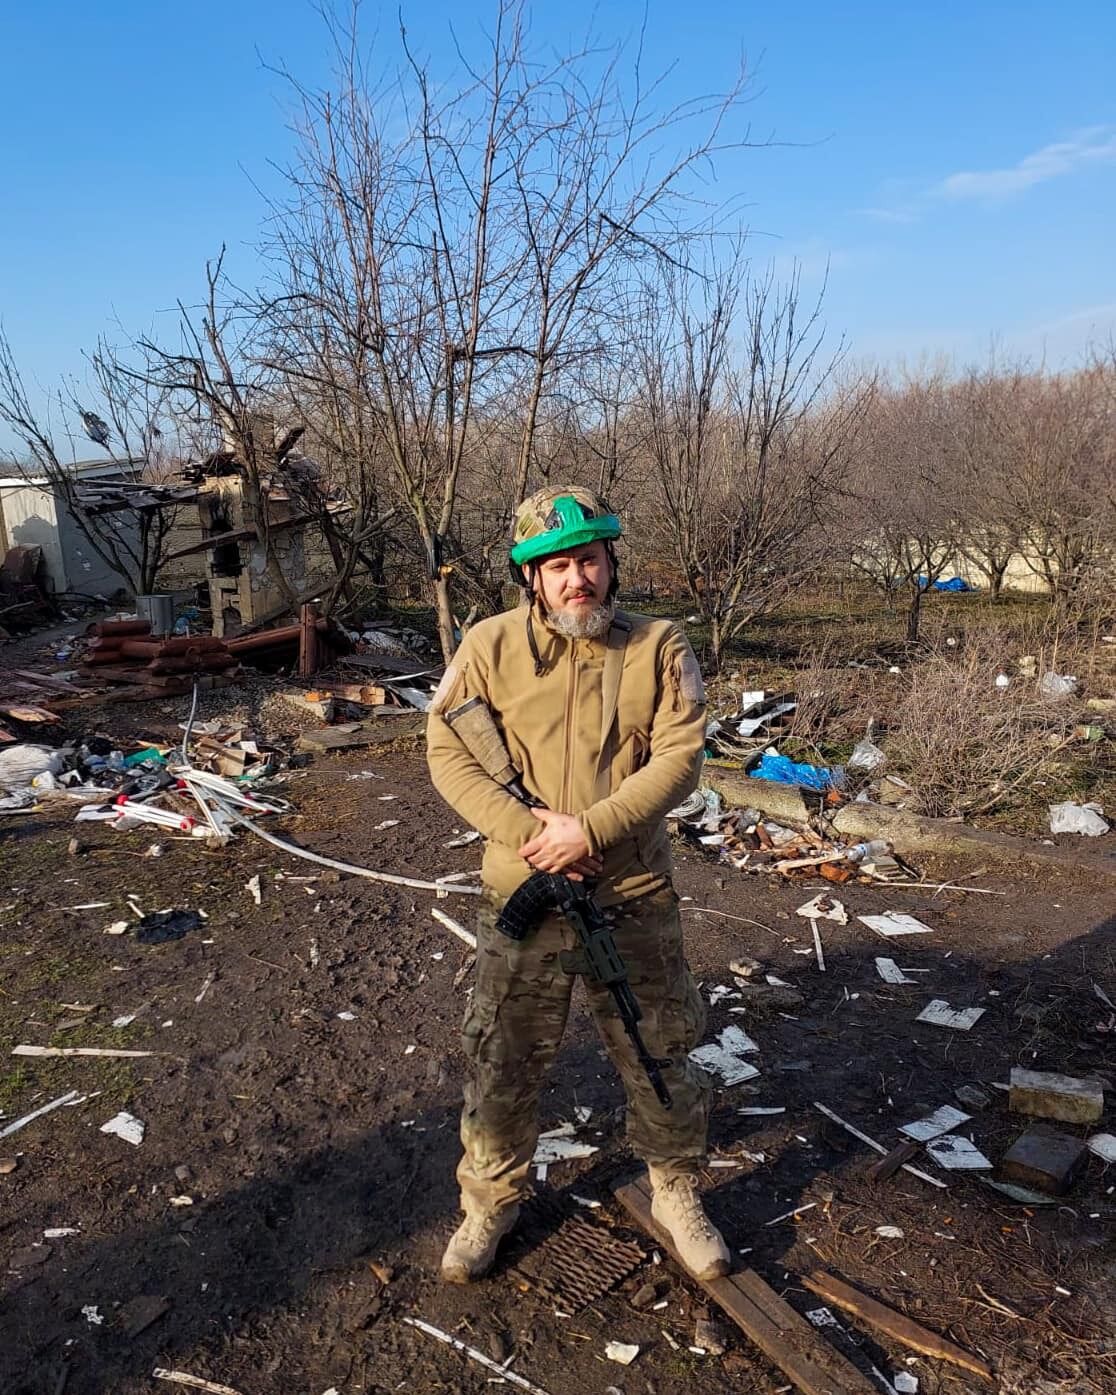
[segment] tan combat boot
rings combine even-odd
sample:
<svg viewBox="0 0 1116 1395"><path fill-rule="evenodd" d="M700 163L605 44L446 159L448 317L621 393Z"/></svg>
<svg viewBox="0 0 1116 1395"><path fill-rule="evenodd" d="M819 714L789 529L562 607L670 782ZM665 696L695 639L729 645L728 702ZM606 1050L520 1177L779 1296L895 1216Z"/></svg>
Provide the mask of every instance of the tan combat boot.
<svg viewBox="0 0 1116 1395"><path fill-rule="evenodd" d="M694 1177L683 1174L666 1174L653 1167L648 1169L653 1191L651 1210L653 1220L671 1239L681 1262L698 1280L707 1281L727 1274L730 1267L730 1253L720 1233L705 1214Z"/></svg>
<svg viewBox="0 0 1116 1395"><path fill-rule="evenodd" d="M520 1211L518 1204L492 1209L477 1208L475 1204L466 1207L466 1218L451 1238L441 1261L441 1274L444 1281L460 1284L465 1284L484 1276L492 1266L500 1241L515 1227Z"/></svg>

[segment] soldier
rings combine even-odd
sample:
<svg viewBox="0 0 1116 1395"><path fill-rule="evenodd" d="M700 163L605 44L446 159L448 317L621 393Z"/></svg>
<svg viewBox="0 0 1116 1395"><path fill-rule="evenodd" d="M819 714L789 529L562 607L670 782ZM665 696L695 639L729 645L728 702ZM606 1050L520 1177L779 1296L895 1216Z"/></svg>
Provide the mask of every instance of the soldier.
<svg viewBox="0 0 1116 1395"><path fill-rule="evenodd" d="M628 1141L647 1164L654 1195L652 1212L690 1270L705 1280L728 1272L729 1250L703 1210L695 1178L706 1152L708 1088L688 1056L704 1029L704 1007L685 961L664 816L698 784L705 737L704 696L699 668L687 641L672 623L616 611L618 519L594 492L575 486L542 490L519 506L510 557L513 574L526 593L523 606L475 625L466 636L431 703L427 755L434 785L449 804L487 838L483 864L486 900L478 920L477 978L462 1037L470 1069L461 1124L464 1154L457 1172L465 1218L442 1257L442 1278L463 1284L488 1272L500 1242L516 1221L538 1135L537 1107L540 1087L562 1039L574 981L561 965L560 953L575 943L564 919L552 914L524 941L511 941L494 928L499 907L536 869L594 881L598 900L614 918L614 935L644 1017L641 1024L650 1055L661 1058L673 1109L661 1106L617 1017L607 989L587 981L590 1011L626 1089ZM476 696L488 705L526 788L546 806L530 810L490 777L441 715Z"/></svg>

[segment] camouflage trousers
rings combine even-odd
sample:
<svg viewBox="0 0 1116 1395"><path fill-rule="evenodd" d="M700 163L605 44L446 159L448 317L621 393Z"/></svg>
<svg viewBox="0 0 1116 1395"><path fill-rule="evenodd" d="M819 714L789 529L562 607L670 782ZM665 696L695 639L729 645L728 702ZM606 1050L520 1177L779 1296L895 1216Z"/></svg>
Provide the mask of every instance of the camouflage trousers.
<svg viewBox="0 0 1116 1395"><path fill-rule="evenodd" d="M523 942L512 941L495 928L500 903L488 897L478 917L476 982L463 1030L463 1047L470 1068L461 1123L464 1156L457 1171L463 1205L504 1206L523 1194L538 1135L538 1101L543 1080L558 1051L567 1020L575 977L563 969L560 951L577 949L576 937L560 915L548 916ZM639 1028L651 1056L669 1060L662 1073L673 1102L669 1112L661 1106L617 1015L609 990L586 981L588 1004L605 1047L621 1077L627 1096L627 1137L633 1149L646 1162L667 1171L692 1172L705 1158L709 1094L703 1075L687 1058L704 1031L705 1008L684 958L677 896L669 887L615 908L614 936L643 1016Z"/></svg>

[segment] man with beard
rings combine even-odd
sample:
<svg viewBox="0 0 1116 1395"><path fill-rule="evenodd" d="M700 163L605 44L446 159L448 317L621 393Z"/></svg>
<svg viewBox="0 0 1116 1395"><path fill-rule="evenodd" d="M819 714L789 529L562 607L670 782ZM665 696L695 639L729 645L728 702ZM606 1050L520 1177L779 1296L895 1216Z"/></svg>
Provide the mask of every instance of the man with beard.
<svg viewBox="0 0 1116 1395"><path fill-rule="evenodd" d="M688 1056L704 1029L704 1008L685 961L664 815L697 786L704 748L705 716L701 674L687 641L672 623L616 611L618 519L592 490L573 486L537 492L517 510L510 566L525 595L521 607L481 622L468 631L431 704L427 754L434 784L446 801L487 838L482 873L487 897L478 919L476 981L462 1035L470 1072L461 1124L464 1155L457 1172L465 1218L441 1260L444 1279L462 1284L485 1274L516 1221L538 1135L538 1093L564 1033L574 981L561 960L576 940L564 918L552 913L522 942L505 938L494 924L504 902L537 870L587 880L607 912L643 1016L641 1026L649 1053L660 1060L673 1107L661 1105L604 987L587 980L588 1005L627 1094L627 1138L649 1167L655 1218L692 1272L706 1279L728 1272L728 1249L702 1208L695 1178L706 1152L708 1088ZM544 806L530 809L490 776L443 715L478 697L488 707L526 790Z"/></svg>

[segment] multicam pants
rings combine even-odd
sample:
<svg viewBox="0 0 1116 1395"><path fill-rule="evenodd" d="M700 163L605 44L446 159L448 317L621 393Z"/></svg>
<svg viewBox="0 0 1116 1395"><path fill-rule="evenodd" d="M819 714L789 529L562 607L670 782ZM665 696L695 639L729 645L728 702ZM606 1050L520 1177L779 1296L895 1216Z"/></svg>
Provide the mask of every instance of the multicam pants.
<svg viewBox="0 0 1116 1395"><path fill-rule="evenodd" d="M574 978L563 969L559 952L576 948L576 937L560 915L550 916L523 942L512 941L495 928L500 903L488 898L478 916L476 982L463 1030L463 1046L471 1071L461 1123L464 1156L457 1171L463 1202L496 1207L514 1201L523 1191L538 1135L537 1105L542 1082L558 1050L568 1016ZM684 959L677 896L668 888L615 908L614 935L643 1015L640 1030L651 1056L670 1060L662 1074L674 1102L670 1111L662 1108L617 1016L612 997L605 987L586 982L589 1006L605 1046L622 1079L628 1101L627 1132L632 1149L648 1163L669 1171L691 1172L705 1157L709 1092L701 1073L687 1058L704 1030L705 1008Z"/></svg>

